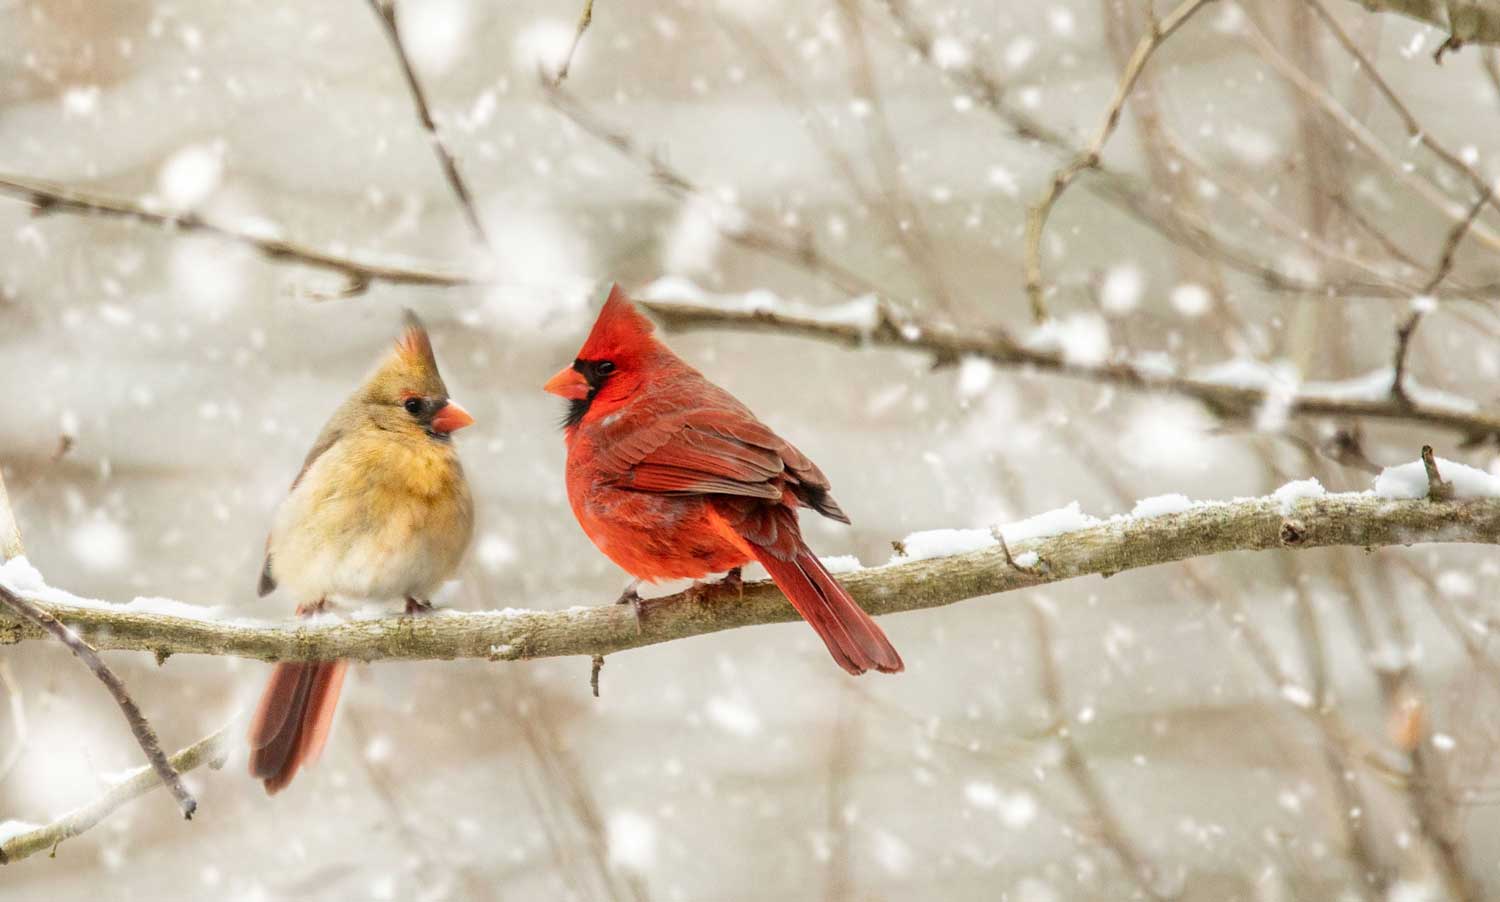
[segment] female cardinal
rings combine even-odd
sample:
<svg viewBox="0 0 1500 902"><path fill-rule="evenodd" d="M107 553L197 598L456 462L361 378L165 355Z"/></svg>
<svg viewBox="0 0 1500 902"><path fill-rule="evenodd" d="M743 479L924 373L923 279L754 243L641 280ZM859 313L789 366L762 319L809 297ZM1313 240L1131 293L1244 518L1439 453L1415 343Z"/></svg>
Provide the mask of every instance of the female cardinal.
<svg viewBox="0 0 1500 902"><path fill-rule="evenodd" d="M453 573L470 542L474 511L468 485L451 440L451 433L473 423L472 417L447 395L427 333L413 313L407 312L405 332L384 362L335 413L323 429L275 517L259 584L261 597L284 584L299 602L298 613L304 616L320 611L331 596L365 599L405 599L408 615L430 609L429 595ZM346 666L344 661L282 663L276 666L250 727L250 771L271 795L286 787L300 767L315 762L327 738Z"/></svg>
<svg viewBox="0 0 1500 902"><path fill-rule="evenodd" d="M830 495L827 478L807 457L760 422L744 405L692 368L653 336L653 326L615 285L575 361L546 382L545 390L568 400L566 482L570 504L583 530L600 550L639 581L699 577L759 561L804 619L816 630L837 663L853 675L872 669L887 673L903 671L903 661L878 626L827 571L801 538L796 509L804 505L843 523L850 521Z"/></svg>

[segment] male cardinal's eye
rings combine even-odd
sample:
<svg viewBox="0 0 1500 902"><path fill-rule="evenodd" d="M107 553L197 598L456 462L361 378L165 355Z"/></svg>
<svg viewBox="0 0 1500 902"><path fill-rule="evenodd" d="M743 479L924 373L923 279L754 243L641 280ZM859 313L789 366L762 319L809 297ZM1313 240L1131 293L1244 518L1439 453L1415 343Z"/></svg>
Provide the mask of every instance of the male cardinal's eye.
<svg viewBox="0 0 1500 902"><path fill-rule="evenodd" d="M413 397L406 399L403 405L405 410L410 414L415 415L419 414L422 408L422 402L420 398Z"/></svg>
<svg viewBox="0 0 1500 902"><path fill-rule="evenodd" d="M601 361L596 364L596 372L601 375L607 375L615 371L616 367L612 361Z"/></svg>

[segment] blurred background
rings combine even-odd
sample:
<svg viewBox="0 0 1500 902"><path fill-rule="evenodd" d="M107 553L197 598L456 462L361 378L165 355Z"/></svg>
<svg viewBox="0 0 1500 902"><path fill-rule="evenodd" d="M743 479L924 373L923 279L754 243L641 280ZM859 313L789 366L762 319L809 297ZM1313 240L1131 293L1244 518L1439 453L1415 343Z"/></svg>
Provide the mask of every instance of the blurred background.
<svg viewBox="0 0 1500 902"><path fill-rule="evenodd" d="M264 258L243 241L0 201L0 463L31 559L53 585L107 600L164 595L245 617L289 617L290 600L253 594L271 514L327 416L386 350L408 305L429 323L448 386L479 421L456 440L482 506L474 552L440 604L476 609L609 603L626 579L577 528L563 494L562 405L539 385L573 356L610 282L733 303L755 290L815 312L872 293L904 316L1051 343L1085 367L1142 355L1184 373L1214 367L1286 396L1304 382L1356 379L1388 388L1398 325L1426 310L1405 364L1430 398L1464 411L1497 409L1500 210L1454 231L1500 168L1500 71L1494 48L1474 43L1434 61L1444 29L1344 0L1202 3L1149 62L1102 157L1060 197L1040 246L1051 324L1034 327L1024 280L1026 210L1100 127L1132 47L1174 8L1147 0L599 2L558 94L541 84L567 54L581 7L568 3L401 0L400 35L491 241L479 242L444 176L378 14L365 3L0 0L0 178L36 180L359 259L484 276L482 285L349 287L340 273ZM188 824L163 792L139 800L55 852L0 869L0 898L764 900L1449 899L1456 855L1472 898L1500 895L1500 687L1491 633L1499 562L1489 548L1422 547L1226 555L882 619L909 668L901 677L847 678L802 623L737 630L610 656L595 700L587 661L377 663L353 668L324 760L272 800L245 773L242 747L223 770L188 774L202 808ZM812 547L879 565L912 530L999 524L1078 501L1094 516L1130 511L1139 497L1246 497L1313 475L1331 490L1367 489L1373 468L1414 459L1419 446L1495 471L1495 443L1417 422L1222 410L1127 384L726 329L665 335L673 347L820 463L854 526L804 518ZM106 694L63 648L34 641L0 650L0 818L42 823L97 796L141 755ZM228 658L109 653L168 749L182 748L247 710L270 667ZM1452 235L1451 273L1429 289ZM1417 721L1433 742L1409 747Z"/></svg>

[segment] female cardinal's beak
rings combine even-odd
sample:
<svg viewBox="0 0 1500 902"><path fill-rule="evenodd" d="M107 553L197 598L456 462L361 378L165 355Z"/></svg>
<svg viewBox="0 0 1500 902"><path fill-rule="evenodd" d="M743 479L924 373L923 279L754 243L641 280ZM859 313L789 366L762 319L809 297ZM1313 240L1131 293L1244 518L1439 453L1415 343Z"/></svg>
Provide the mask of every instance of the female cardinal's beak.
<svg viewBox="0 0 1500 902"><path fill-rule="evenodd" d="M444 406L437 411L430 423L431 430L441 434L447 434L470 425L475 422L472 416L460 405L456 401L449 400Z"/></svg>
<svg viewBox="0 0 1500 902"><path fill-rule="evenodd" d="M582 400L588 397L591 389L585 377L571 366L565 368L552 377L544 386L544 390L548 392L570 400Z"/></svg>

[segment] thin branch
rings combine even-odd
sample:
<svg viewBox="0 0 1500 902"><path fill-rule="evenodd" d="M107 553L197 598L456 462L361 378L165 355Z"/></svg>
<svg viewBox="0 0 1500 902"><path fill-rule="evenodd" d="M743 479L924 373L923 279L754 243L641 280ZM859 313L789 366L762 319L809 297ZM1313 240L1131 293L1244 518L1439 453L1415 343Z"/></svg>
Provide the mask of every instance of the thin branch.
<svg viewBox="0 0 1500 902"><path fill-rule="evenodd" d="M1053 733L1062 750L1062 766L1088 809L1103 843L1114 853L1128 877L1144 895L1159 899L1173 897L1158 888L1156 869L1130 840L1066 724L1066 711L1060 671L1056 659L1049 613L1034 600L1029 606L1039 649L1039 681L1042 694L1047 703L1054 726Z"/></svg>
<svg viewBox="0 0 1500 902"><path fill-rule="evenodd" d="M939 323L901 317L882 307L875 328L763 310L741 310L672 301L640 301L669 330L729 328L811 338L854 347L874 346L931 354L936 363L953 363L965 357L979 357L995 364L1146 391L1166 392L1200 401L1222 415L1254 413L1271 397L1266 389L1203 379L1125 362L1085 363L1068 360L1062 352L1019 346L973 329L962 331ZM1402 404L1393 398L1363 398L1299 391L1288 398L1288 415L1356 417L1402 421L1457 431L1470 443L1500 437L1500 413L1486 413L1480 410L1423 403Z"/></svg>
<svg viewBox="0 0 1500 902"><path fill-rule="evenodd" d="M1409 167L1361 121L1329 94L1325 85L1310 77L1289 60L1280 50L1254 23L1247 20L1243 30L1253 49L1275 69L1286 82L1314 103L1352 140L1363 148L1371 158L1382 165L1395 179L1413 190L1436 211L1455 223L1462 221L1467 211L1428 179ZM1474 236L1491 248L1500 249L1500 234L1480 221L1471 225ZM1482 189L1482 178L1476 185Z"/></svg>
<svg viewBox="0 0 1500 902"><path fill-rule="evenodd" d="M71 629L60 622L50 613L0 585L0 608L8 608L20 621L57 639L82 661L109 690L120 708L133 734L160 781L168 786L176 799L186 819L191 819L197 804L163 754L156 733L143 716L121 680L106 666L95 651ZM4 484L0 475L0 563L24 554L19 532ZM0 863L4 863L4 853L0 849Z"/></svg>
<svg viewBox="0 0 1500 902"><path fill-rule="evenodd" d="M1042 237L1052 208L1073 180L1084 171L1098 166L1103 149L1119 123L1124 105L1147 63L1161 45L1167 40L1190 18L1212 0L1185 0L1165 18L1152 26L1151 31L1141 39L1122 73L1113 99L1093 139L1087 147L1066 166L1054 173L1048 192L1039 203L1028 210L1026 234L1026 285L1034 318L1039 322L1047 318L1040 258Z"/></svg>
<svg viewBox="0 0 1500 902"><path fill-rule="evenodd" d="M428 133L446 178L472 229L481 242L493 253L496 249L480 218L473 196L459 169L455 156L445 142L432 116L428 100L402 40L397 22L394 0L369 0L370 6L380 20L401 68L414 102L420 123Z"/></svg>
<svg viewBox="0 0 1500 902"><path fill-rule="evenodd" d="M150 792L161 784L156 774L147 768L141 768L137 773L113 786L100 797L44 826L13 836L0 846L0 864L15 862L45 850L53 850L64 841L80 835L129 802ZM232 722L214 733L179 751L170 758L169 765L179 773L185 773L203 765L216 769L223 764L229 753Z"/></svg>
<svg viewBox="0 0 1500 902"><path fill-rule="evenodd" d="M162 751L158 737L135 703L122 681L104 663L95 650L74 631L62 623L50 612L0 585L0 604L9 609L15 617L35 630L44 631L63 644L91 670L110 692L125 718L131 731L161 782L169 787L186 819L191 819L198 805L182 782L180 775L171 765Z"/></svg>
<svg viewBox="0 0 1500 902"><path fill-rule="evenodd" d="M195 213L163 213L126 200L105 197L29 178L0 174L0 194L16 198L32 206L38 215L57 213L139 222L168 230L206 233L253 248L268 259L277 262L291 262L336 273L344 277L347 285L330 296L349 297L363 293L372 283L449 287L487 283L487 278L460 272L398 266L333 254L276 237L265 230L249 230L207 221Z"/></svg>
<svg viewBox="0 0 1500 902"><path fill-rule="evenodd" d="M1353 492L1301 500L1285 514L1281 499L1270 497L1200 505L1180 513L1152 518L1117 518L1058 536L1011 545L1015 553L1035 552L1039 563L1025 571L1009 565L998 547L955 556L894 564L847 574L840 580L867 611L879 615L940 607L960 601L1090 575L1102 575L1225 552L1341 546L1372 547L1442 542L1500 544L1500 499L1400 500ZM323 624L255 625L150 613L101 603L75 604L60 599L36 602L101 648L173 653L227 655L264 660L421 660L471 658L511 661L546 657L603 655L732 628L796 620L797 614L771 582L760 581L708 596L692 590L648 601L641 618L628 606L610 604L558 610L511 610L474 613L444 612L425 618L394 617ZM40 639L46 632L13 617L0 617L0 643Z"/></svg>
<svg viewBox="0 0 1500 902"><path fill-rule="evenodd" d="M578 20L575 32L567 52L560 66L555 74L550 80L554 85L560 85L568 76L573 59L585 33L592 23L592 17L594 0L586 0Z"/></svg>
<svg viewBox="0 0 1500 902"><path fill-rule="evenodd" d="M853 294L879 294L881 289L875 283L822 253L806 235L789 236L783 231L748 221L742 224L716 226L725 239L748 249L802 268L841 290ZM605 122L559 86L543 81L542 86L554 108L584 132L642 166L659 185L678 197L708 194L700 186L657 154L644 150L630 134Z"/></svg>
<svg viewBox="0 0 1500 902"><path fill-rule="evenodd" d="M1444 243L1439 260L1432 275L1423 288L1423 295L1430 296L1447 277L1452 270L1457 250L1472 227L1480 212L1493 195L1494 187L1488 184L1471 207L1467 216L1451 228ZM1400 403L1409 404L1413 401L1405 387L1405 378L1410 345L1415 332L1426 312L1423 306L1418 305L1398 328L1393 380L1391 388L1393 394Z"/></svg>

